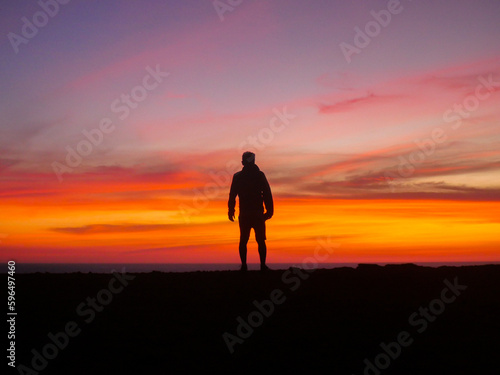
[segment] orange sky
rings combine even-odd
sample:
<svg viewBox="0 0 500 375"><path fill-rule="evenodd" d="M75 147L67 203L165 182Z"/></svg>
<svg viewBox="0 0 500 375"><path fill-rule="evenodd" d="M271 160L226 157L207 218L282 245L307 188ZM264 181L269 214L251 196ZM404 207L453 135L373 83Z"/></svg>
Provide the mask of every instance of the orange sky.
<svg viewBox="0 0 500 375"><path fill-rule="evenodd" d="M3 230L10 235L4 239L3 261L13 257L19 262L79 262L198 263L237 262L238 225L226 220L226 201L213 201L188 216L179 209L179 199L160 198L139 204L132 201L92 201L91 192L87 192L88 200L67 204L63 201L40 204L40 199L34 199L21 205L14 199L3 206L3 214L10 219L4 222ZM328 238L339 246L325 262L383 262L500 261L500 221L498 215L500 202L476 202L441 200L349 200L298 198L288 199L276 198L276 215L268 223L269 262L300 262L314 254L318 239ZM249 262L259 262L254 239L249 243ZM192 200L185 200L186 208Z"/></svg>

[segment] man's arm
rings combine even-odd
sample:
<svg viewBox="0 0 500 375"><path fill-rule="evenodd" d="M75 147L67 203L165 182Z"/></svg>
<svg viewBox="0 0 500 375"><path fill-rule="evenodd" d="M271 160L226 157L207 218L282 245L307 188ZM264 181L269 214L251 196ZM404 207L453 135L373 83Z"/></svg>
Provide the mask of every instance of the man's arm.
<svg viewBox="0 0 500 375"><path fill-rule="evenodd" d="M265 214L266 220L271 218L273 216L274 212L274 206L272 194L270 187L270 186L264 173L262 173L263 183L263 196L264 204L266 209L266 213Z"/></svg>
<svg viewBox="0 0 500 375"><path fill-rule="evenodd" d="M232 181L230 189L228 204L228 217L230 221L234 221L235 212L236 198L237 192L235 180L235 176L233 175Z"/></svg>

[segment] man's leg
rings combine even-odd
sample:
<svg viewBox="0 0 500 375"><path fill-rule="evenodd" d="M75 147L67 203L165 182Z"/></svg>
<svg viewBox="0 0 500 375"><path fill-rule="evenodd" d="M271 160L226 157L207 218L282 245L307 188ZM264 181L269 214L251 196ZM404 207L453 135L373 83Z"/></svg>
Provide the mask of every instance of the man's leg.
<svg viewBox="0 0 500 375"><path fill-rule="evenodd" d="M263 218L259 218L254 224L255 238L258 244L258 250L260 259L261 269L263 270L267 268L265 264L266 262L267 251L266 240L266 234L265 221Z"/></svg>
<svg viewBox="0 0 500 375"><path fill-rule="evenodd" d="M245 219L240 217L239 220L240 233L239 252L240 258L242 265L242 269L246 268L247 266L246 262L247 256L247 244L249 239L251 228L250 224Z"/></svg>
<svg viewBox="0 0 500 375"><path fill-rule="evenodd" d="M265 240L261 240L263 241L257 241L258 245L258 249L260 260L261 266L265 265L266 261L267 251Z"/></svg>

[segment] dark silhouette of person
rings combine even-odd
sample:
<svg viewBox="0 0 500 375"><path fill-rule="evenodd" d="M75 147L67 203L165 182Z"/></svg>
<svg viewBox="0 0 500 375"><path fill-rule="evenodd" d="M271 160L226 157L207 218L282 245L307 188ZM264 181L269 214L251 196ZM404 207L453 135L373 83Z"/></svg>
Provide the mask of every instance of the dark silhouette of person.
<svg viewBox="0 0 500 375"><path fill-rule="evenodd" d="M233 175L229 196L228 205L228 216L230 221L234 221L235 213L236 196L239 196L239 214L238 218L240 231L239 252L241 263L241 271L247 271L247 245L250 235L251 229L254 229L260 260L260 267L261 271L265 271L269 269L266 265L266 257L267 253L266 240L266 228L265 221L271 218L274 213L274 208L272 195L270 187L265 175L255 163L255 154L248 151L243 153L242 158L243 169ZM264 204L266 211L264 214Z"/></svg>

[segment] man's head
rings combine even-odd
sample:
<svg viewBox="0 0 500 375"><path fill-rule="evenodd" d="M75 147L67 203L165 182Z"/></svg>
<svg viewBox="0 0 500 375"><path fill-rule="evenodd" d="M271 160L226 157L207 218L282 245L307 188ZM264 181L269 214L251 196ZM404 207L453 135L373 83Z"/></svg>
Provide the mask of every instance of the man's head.
<svg viewBox="0 0 500 375"><path fill-rule="evenodd" d="M248 152L244 152L242 156L242 162L243 166L256 164L255 163L255 154L251 152L247 151Z"/></svg>

